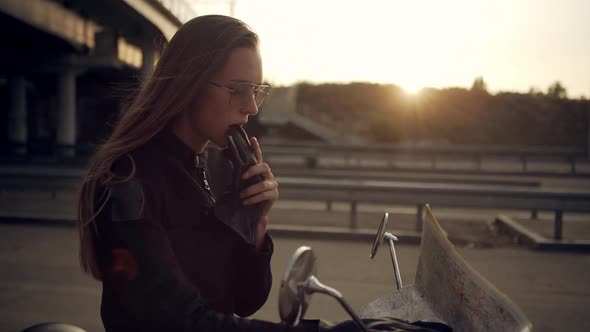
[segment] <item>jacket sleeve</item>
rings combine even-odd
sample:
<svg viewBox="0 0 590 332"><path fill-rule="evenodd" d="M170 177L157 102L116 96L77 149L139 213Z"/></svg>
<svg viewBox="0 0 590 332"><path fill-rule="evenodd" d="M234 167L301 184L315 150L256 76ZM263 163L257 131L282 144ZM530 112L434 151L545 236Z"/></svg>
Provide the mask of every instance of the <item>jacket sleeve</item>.
<svg viewBox="0 0 590 332"><path fill-rule="evenodd" d="M315 330L301 327L291 327L286 325L257 320L251 320L219 313L210 309L202 302L198 290L189 282L178 264L160 220L153 197L137 179L114 185L113 190L105 209L110 218L105 218L99 226L99 245L112 254L101 265L103 273L103 319L106 331L129 328L146 327L150 330L165 331L301 331Z"/></svg>
<svg viewBox="0 0 590 332"><path fill-rule="evenodd" d="M235 313L242 317L250 316L256 312L267 300L272 284L272 276L270 263L274 248L272 239L267 233L260 251L256 250L255 246L242 242L234 256L237 258L235 266L237 270L233 272L234 280L234 293Z"/></svg>

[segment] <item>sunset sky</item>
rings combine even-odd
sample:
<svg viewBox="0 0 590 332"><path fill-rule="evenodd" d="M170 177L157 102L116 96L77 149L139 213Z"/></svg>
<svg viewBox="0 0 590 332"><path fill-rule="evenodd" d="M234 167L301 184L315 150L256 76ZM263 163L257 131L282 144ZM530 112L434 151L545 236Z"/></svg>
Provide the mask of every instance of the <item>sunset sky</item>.
<svg viewBox="0 0 590 332"><path fill-rule="evenodd" d="M590 96L590 0L356 0L235 0L234 16L248 23L260 36L266 79L275 85L287 85L298 81L325 82L365 81L397 84L409 91L416 91L424 87L470 87L475 77L482 76L491 92L504 91L527 92L531 87L545 91L550 84L558 80L566 87L570 97ZM196 12L200 15L214 13L230 15L230 0L193 0Z"/></svg>

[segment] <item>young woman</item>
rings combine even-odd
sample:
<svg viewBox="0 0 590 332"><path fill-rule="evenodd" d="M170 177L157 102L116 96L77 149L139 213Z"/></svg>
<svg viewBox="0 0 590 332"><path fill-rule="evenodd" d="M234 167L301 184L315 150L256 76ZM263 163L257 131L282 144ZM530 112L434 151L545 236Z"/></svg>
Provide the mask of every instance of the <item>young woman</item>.
<svg viewBox="0 0 590 332"><path fill-rule="evenodd" d="M215 210L219 197L235 179L221 155L205 149L210 140L222 148L227 145L225 134L230 125L245 125L250 115L256 114L270 87L262 83L262 68L257 36L241 21L225 16L212 15L195 18L181 27L164 51L151 76L145 83L126 113L122 115L111 136L95 155L82 186L78 202L81 264L83 270L103 283L101 314L106 331L174 331L291 330L283 325L238 318L233 315L249 316L259 309L266 300L271 287L270 261L273 250L273 242L266 232L269 211L278 197L278 186L268 165L263 163L261 151L256 139L250 139L257 162L242 174L242 180L260 176L263 180L244 188L239 194L243 206L263 205L255 230L254 242L247 242L239 233L218 218ZM218 174L216 179L208 178L210 172ZM210 185L211 180L218 184L213 189Z"/></svg>

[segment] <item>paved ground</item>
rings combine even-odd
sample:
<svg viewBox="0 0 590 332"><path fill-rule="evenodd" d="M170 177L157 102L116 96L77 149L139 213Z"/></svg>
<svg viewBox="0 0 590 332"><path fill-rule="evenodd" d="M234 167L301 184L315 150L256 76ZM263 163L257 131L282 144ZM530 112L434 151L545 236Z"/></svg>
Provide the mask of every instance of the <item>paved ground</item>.
<svg viewBox="0 0 590 332"><path fill-rule="evenodd" d="M26 326L45 321L65 321L82 326L89 331L103 331L99 318L100 284L82 275L77 265L77 246L75 229L71 227L42 225L8 224L4 223L0 225L0 331L18 331ZM590 322L587 318L590 304L590 255L537 252L513 246L502 246L488 249L459 248L460 252L472 265L501 290L505 292L519 305L532 321L536 331L590 331ZM318 259L318 276L324 283L340 290L355 309L395 289L389 257L382 250L373 262L368 259L369 243L313 240L290 238L275 238L276 251L273 260L274 285L268 303L253 317L277 321L277 286L289 257L299 245L309 245L315 249ZM313 299L308 317L319 317L334 321L345 319L346 315L334 300L317 294ZM404 281L409 285L414 278L414 270L417 264L419 246L399 245L397 249Z"/></svg>
<svg viewBox="0 0 590 332"><path fill-rule="evenodd" d="M590 331L590 322L587 318L590 306L590 254L581 254L537 252L514 246L509 238L493 235L488 226L499 212L515 218L545 236L551 236L553 214L541 212L538 220L528 220L530 211L515 211L452 209L442 209L435 206L434 210L441 224L450 236L461 237L467 245L458 249L472 265L501 290L507 293L523 310L532 322L536 331ZM77 264L77 241L74 227L46 223L33 225L4 219L5 223L0 223L0 331L17 331L39 322L48 321L67 321L81 326L89 331L103 331L99 318L100 284L81 274ZM385 250L373 261L367 260L370 243L332 240L313 240L289 237L276 239L276 250L272 265L274 276L274 284L268 303L253 317L277 321L277 286L290 255L299 245L311 245L319 258L319 277L323 282L340 290L355 309L393 290L395 286L390 261ZM47 197L47 192L21 191L17 188L0 192L0 215L4 217L50 218L66 220L73 220L73 192L57 192L55 196ZM349 206L333 203L332 212L325 212L325 203L279 201L272 212L272 223L279 225L329 226L347 227ZM360 204L359 226L363 228L376 228L383 210L394 213L390 219L389 230L413 230L415 226L415 206L372 206ZM486 180L527 181L538 182L541 187L589 189L590 178L515 176L472 176L466 177L472 181ZM346 315L334 300L316 294L308 315L334 321L346 319ZM590 239L589 214L578 215L565 213L564 218L564 238L569 239ZM420 247L412 245L399 245L397 249L405 284L412 283ZM402 176L437 181L438 175L405 172ZM462 181L466 175L444 175L446 180Z"/></svg>

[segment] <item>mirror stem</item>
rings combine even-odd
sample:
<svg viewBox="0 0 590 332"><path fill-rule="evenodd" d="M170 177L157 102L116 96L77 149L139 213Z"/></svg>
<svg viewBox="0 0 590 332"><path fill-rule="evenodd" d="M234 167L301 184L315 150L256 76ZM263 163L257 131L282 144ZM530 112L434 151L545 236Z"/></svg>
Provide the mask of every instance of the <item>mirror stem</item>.
<svg viewBox="0 0 590 332"><path fill-rule="evenodd" d="M403 288L401 276L398 262L394 245L394 240L397 240L397 237L393 236L391 233L387 232L385 233L385 237L387 240L388 238L391 257L394 269L395 277L398 291L399 291Z"/></svg>
<svg viewBox="0 0 590 332"><path fill-rule="evenodd" d="M336 290L321 283L315 276L311 275L308 279L306 289L309 292L317 292L329 295L337 299L338 302L340 303L360 329L360 330L364 332L368 332L368 329L354 311L344 299L340 292Z"/></svg>

